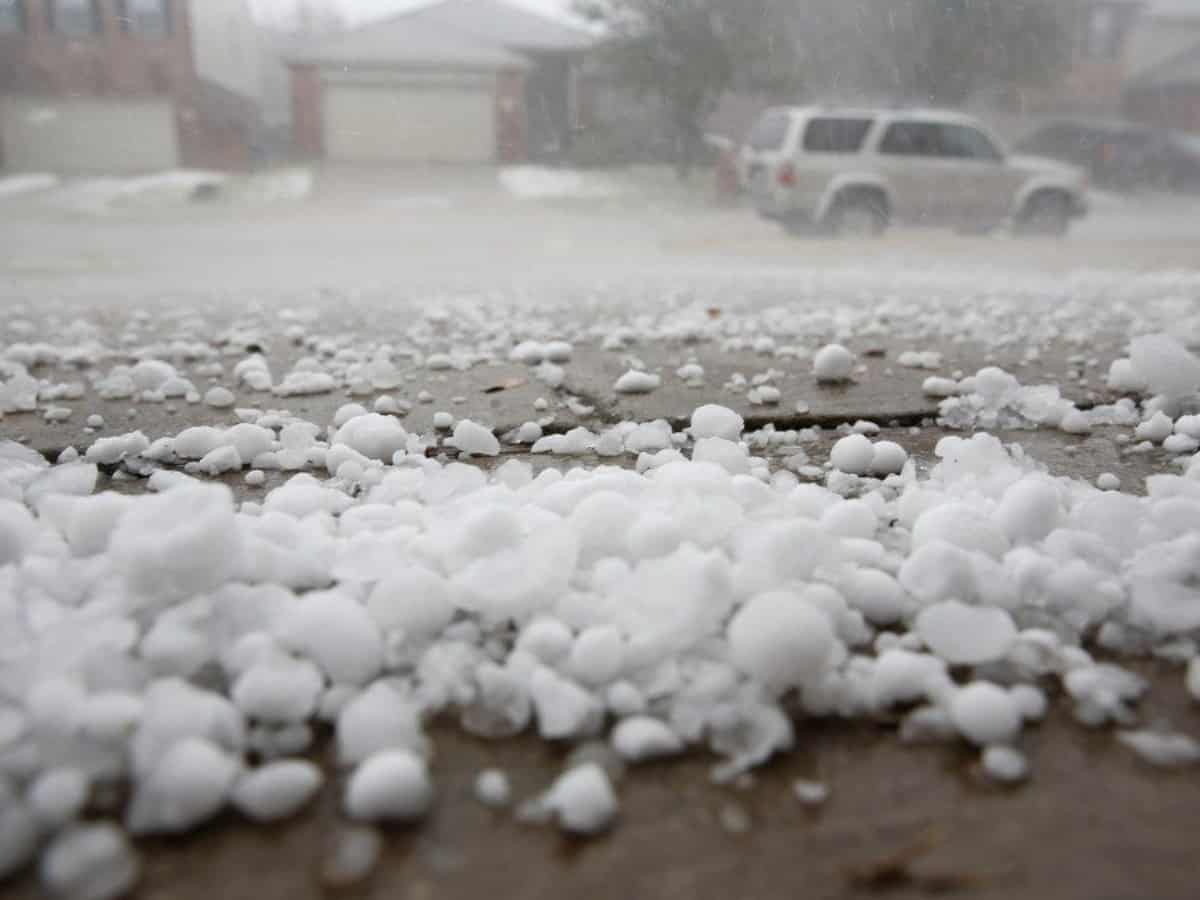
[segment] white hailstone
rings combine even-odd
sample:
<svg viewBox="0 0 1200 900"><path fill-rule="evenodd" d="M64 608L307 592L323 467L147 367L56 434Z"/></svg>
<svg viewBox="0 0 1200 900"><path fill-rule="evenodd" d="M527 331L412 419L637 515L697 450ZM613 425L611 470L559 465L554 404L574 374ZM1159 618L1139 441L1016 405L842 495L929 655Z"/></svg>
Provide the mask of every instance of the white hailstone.
<svg viewBox="0 0 1200 900"><path fill-rule="evenodd" d="M344 889L360 883L370 875L377 864L383 848L383 838L375 828L354 826L338 828L327 855L321 862L320 876L323 884L333 889Z"/></svg>
<svg viewBox="0 0 1200 900"><path fill-rule="evenodd" d="M851 377L855 363L855 356L843 346L838 344L830 344L821 348L814 357L813 370L818 382L827 383L835 383L848 381Z"/></svg>
<svg viewBox="0 0 1200 900"><path fill-rule="evenodd" d="M224 444L224 433L221 429L209 426L195 426L183 430L173 438L171 445L172 452L181 459L200 459Z"/></svg>
<svg viewBox="0 0 1200 900"><path fill-rule="evenodd" d="M102 415L98 414L92 414L87 417L86 424L89 428L98 429L103 428L105 424L105 421Z"/></svg>
<svg viewBox="0 0 1200 900"><path fill-rule="evenodd" d="M313 799L323 783L323 776L319 767L308 760L279 760L243 773L234 784L231 800L233 806L246 817L256 822L265 823L288 819L296 814Z"/></svg>
<svg viewBox="0 0 1200 900"><path fill-rule="evenodd" d="M925 379L922 385L922 390L925 395L936 398L946 398L956 396L962 391L959 384L955 379L932 376Z"/></svg>
<svg viewBox="0 0 1200 900"><path fill-rule="evenodd" d="M142 698L136 695L112 691L96 693L89 696L79 715L78 723L82 734L88 738L103 743L115 743L126 740L136 731L142 717L144 706Z"/></svg>
<svg viewBox="0 0 1200 900"><path fill-rule="evenodd" d="M450 412L440 411L434 414L433 419L433 426L439 430L448 430L452 428L454 424L454 417Z"/></svg>
<svg viewBox="0 0 1200 900"><path fill-rule="evenodd" d="M573 645L573 636L570 628L558 619L548 618L540 618L534 620L525 626L517 637L516 649L532 655L542 662L552 665L567 655Z"/></svg>
<svg viewBox="0 0 1200 900"><path fill-rule="evenodd" d="M667 724L656 718L648 716L631 716L620 721L612 731L611 739L612 747L622 759L632 762L642 762L677 755L683 752L685 745L683 741Z"/></svg>
<svg viewBox="0 0 1200 900"><path fill-rule="evenodd" d="M1200 390L1200 360L1173 337L1165 334L1153 334L1135 338L1130 344L1130 359L1134 369L1144 379L1152 393L1165 395L1172 399L1180 399Z"/></svg>
<svg viewBox="0 0 1200 900"><path fill-rule="evenodd" d="M871 506L864 501L855 499L835 504L826 509L820 518L821 527L829 533L839 537L869 539L873 537L878 527L878 518Z"/></svg>
<svg viewBox="0 0 1200 900"><path fill-rule="evenodd" d="M621 633L615 626L593 626L582 631L575 639L567 660L567 671L583 684L595 686L607 683L615 679L622 669L624 649Z"/></svg>
<svg viewBox="0 0 1200 900"><path fill-rule="evenodd" d="M43 828L51 829L60 828L78 817L86 804L90 788L88 776L84 771L74 768L53 768L45 771L38 775L28 789L27 796L28 807Z"/></svg>
<svg viewBox="0 0 1200 900"><path fill-rule="evenodd" d="M740 440L744 426L744 419L733 410L720 405L708 404L696 408L692 413L689 429L694 439L719 438L731 441Z"/></svg>
<svg viewBox="0 0 1200 900"><path fill-rule="evenodd" d="M537 341L527 340L516 345L509 353L509 360L533 366L540 363L546 358L546 347Z"/></svg>
<svg viewBox="0 0 1200 900"><path fill-rule="evenodd" d="M408 638L425 639L439 635L452 621L455 613L449 582L442 576L423 566L411 565L401 565L390 569L371 591L366 602L366 608L380 628L386 630L401 630Z"/></svg>
<svg viewBox="0 0 1200 900"><path fill-rule="evenodd" d="M1135 438L1140 441L1150 441L1154 443L1161 443L1173 433L1174 423L1170 417L1160 410L1148 419L1137 426L1135 430Z"/></svg>
<svg viewBox="0 0 1200 900"><path fill-rule="evenodd" d="M908 609L908 602L904 590L893 576L880 570L867 568L856 568L839 583L839 587L851 608L861 612L870 623L877 626L886 626L894 624L902 618Z"/></svg>
<svg viewBox="0 0 1200 900"><path fill-rule="evenodd" d="M692 457L694 462L712 463L719 466L732 475L744 475L750 473L750 462L748 450L743 444L715 437L696 440Z"/></svg>
<svg viewBox="0 0 1200 900"><path fill-rule="evenodd" d="M750 403L757 405L773 405L777 404L781 401L782 395L781 391L773 385L766 384L753 388L749 391L747 397Z"/></svg>
<svg viewBox="0 0 1200 900"><path fill-rule="evenodd" d="M881 441L873 445L873 454L869 470L870 474L883 476L901 473L908 459L908 453L898 444L891 441Z"/></svg>
<svg viewBox="0 0 1200 900"><path fill-rule="evenodd" d="M964 550L977 551L996 559L1001 559L1011 546L1008 538L998 523L992 522L975 506L962 502L949 502L932 508L920 515L912 529L911 543L914 550L939 542L944 542ZM916 556L910 556L909 563L913 562Z"/></svg>
<svg viewBox="0 0 1200 900"><path fill-rule="evenodd" d="M136 431L122 435L96 440L87 450L84 457L87 462L103 465L112 465L129 458L136 457L150 447L150 441L142 432Z"/></svg>
<svg viewBox="0 0 1200 900"><path fill-rule="evenodd" d="M224 442L236 449L242 460L248 461L261 454L272 450L275 444L274 434L271 430L252 423L240 423L228 429L223 436Z"/></svg>
<svg viewBox="0 0 1200 900"><path fill-rule="evenodd" d="M358 821L411 823L423 818L433 803L433 784L424 760L409 750L391 749L373 755L356 768L347 785L344 798L344 810L350 818Z"/></svg>
<svg viewBox="0 0 1200 900"><path fill-rule="evenodd" d="M397 748L423 753L426 747L418 705L406 697L388 682L378 681L345 704L337 716L337 745L339 762L344 765L355 765L379 752Z"/></svg>
<svg viewBox="0 0 1200 900"><path fill-rule="evenodd" d="M1035 722L1043 719L1049 706L1045 693L1038 687L1028 684L1018 684L1011 687L1009 691L1017 705L1022 717L1026 721Z"/></svg>
<svg viewBox="0 0 1200 900"><path fill-rule="evenodd" d="M500 445L498 440L491 430L468 419L462 419L455 425L452 437L445 442L449 445L455 447L468 456L487 456L494 457L500 454Z"/></svg>
<svg viewBox="0 0 1200 900"><path fill-rule="evenodd" d="M536 422L525 422L520 426L512 437L513 442L519 444L534 444L543 437L543 429L541 425Z"/></svg>
<svg viewBox="0 0 1200 900"><path fill-rule="evenodd" d="M383 664L383 639L380 629L366 609L352 596L336 591L308 593L295 601L281 618L277 636L282 646L308 657L320 666L331 682L351 685L367 683L377 675Z"/></svg>
<svg viewBox="0 0 1200 900"><path fill-rule="evenodd" d="M397 452L405 450L408 444L409 435L397 419L392 416L375 413L367 413L353 417L339 427L332 440L333 444L343 444L367 458L390 463Z"/></svg>
<svg viewBox="0 0 1200 900"><path fill-rule="evenodd" d="M543 345L542 349L546 359L552 362L559 363L564 363L569 362L573 354L573 347L571 343L561 340L549 342Z"/></svg>
<svg viewBox="0 0 1200 900"><path fill-rule="evenodd" d="M1177 433L1169 436L1162 442L1163 449L1170 453L1179 454L1191 454L1200 448L1200 441L1186 435Z"/></svg>
<svg viewBox="0 0 1200 900"><path fill-rule="evenodd" d="M989 682L977 681L957 690L950 701L949 711L955 727L963 737L979 746L1010 743L1018 736L1021 726L1021 713L1013 697L1002 688Z"/></svg>
<svg viewBox="0 0 1200 900"><path fill-rule="evenodd" d="M39 878L48 895L66 900L115 900L130 893L140 877L140 863L125 834L111 822L73 827L56 836L44 852L39 865Z"/></svg>
<svg viewBox="0 0 1200 900"><path fill-rule="evenodd" d="M351 420L368 414L368 410L363 405L355 403L341 405L335 412L333 419L333 424L335 428L339 428Z"/></svg>
<svg viewBox="0 0 1200 900"><path fill-rule="evenodd" d="M7 801L0 804L0 880L15 874L23 868L35 855L39 842L39 825L31 812L19 803Z"/></svg>
<svg viewBox="0 0 1200 900"><path fill-rule="evenodd" d="M641 394L650 393L661 386L661 377L655 374L634 370L629 370L621 376L614 384L613 389L616 393L625 394Z"/></svg>
<svg viewBox="0 0 1200 900"><path fill-rule="evenodd" d="M36 540L38 529L34 517L23 504L12 500L0 499L0 567L20 561Z"/></svg>
<svg viewBox="0 0 1200 900"><path fill-rule="evenodd" d="M880 654L871 673L870 696L872 706L878 710L886 710L894 705L914 702L927 696L946 681L946 665L936 657L899 648L891 648Z"/></svg>
<svg viewBox="0 0 1200 900"><path fill-rule="evenodd" d="M750 600L734 615L727 629L731 660L743 671L772 689L780 690L812 684L822 674L833 655L836 642L829 617L792 591L777 591L758 595Z"/></svg>
<svg viewBox="0 0 1200 900"><path fill-rule="evenodd" d="M1093 428L1090 416L1085 412L1072 408L1064 415L1059 425L1060 430L1066 433L1082 435L1090 434Z"/></svg>
<svg viewBox="0 0 1200 900"><path fill-rule="evenodd" d="M129 375L139 390L154 390L159 388L163 383L177 375L175 367L166 362L158 360L143 360L134 365L129 371Z"/></svg>
<svg viewBox="0 0 1200 900"><path fill-rule="evenodd" d="M214 817L224 806L238 772L238 763L208 740L191 737L176 742L162 757L146 778L138 782L126 821L127 828L135 834L168 833L182 833Z"/></svg>
<svg viewBox="0 0 1200 900"><path fill-rule="evenodd" d="M238 709L249 719L272 725L285 725L304 721L313 714L324 685L324 679L320 670L313 662L285 657L275 657L262 660L247 668L234 682L230 695Z"/></svg>
<svg viewBox="0 0 1200 900"><path fill-rule="evenodd" d="M853 434L838 440L831 452L830 459L834 467L842 472L855 475L864 475L869 472L874 458L874 448L871 442L865 435Z"/></svg>
<svg viewBox="0 0 1200 900"><path fill-rule="evenodd" d="M915 629L927 647L938 656L953 665L977 665L1002 659L1017 641L1017 629L1009 613L1001 608L968 606L956 601L949 601L928 606L916 617Z"/></svg>
<svg viewBox="0 0 1200 900"><path fill-rule="evenodd" d="M1123 393L1140 393L1146 390L1148 386L1145 380L1134 367L1130 359L1118 359L1111 362L1106 383L1110 389Z"/></svg>
<svg viewBox="0 0 1200 900"><path fill-rule="evenodd" d="M619 681L610 685L606 692L606 701L609 712L618 717L627 717L639 715L645 711L647 707L646 697L638 687L629 681Z"/></svg>
<svg viewBox="0 0 1200 900"><path fill-rule="evenodd" d="M595 696L572 681L561 676L549 668L542 666L534 670L530 680L530 693L537 719L539 733L543 738L552 740L576 737L594 731L603 716L604 707Z"/></svg>
<svg viewBox="0 0 1200 900"><path fill-rule="evenodd" d="M1123 731L1118 734L1118 740L1131 749L1146 762L1159 768L1183 768L1200 763L1200 742L1184 734L1159 732L1147 730L1139 731Z"/></svg>
<svg viewBox="0 0 1200 900"><path fill-rule="evenodd" d="M1196 657L1191 660L1188 666L1185 682L1186 687L1190 695L1195 701L1200 702L1200 657Z"/></svg>
<svg viewBox="0 0 1200 900"><path fill-rule="evenodd" d="M1121 479L1115 474L1106 472L1098 476L1096 483L1098 488L1105 491L1115 491L1120 489L1121 485Z"/></svg>
<svg viewBox="0 0 1200 900"><path fill-rule="evenodd" d="M228 408L233 406L236 399L233 393L226 388L218 386L210 389L204 394L204 403L209 406L215 408Z"/></svg>
<svg viewBox="0 0 1200 900"><path fill-rule="evenodd" d="M981 764L984 771L990 778L998 782L1011 784L1023 781L1028 777L1029 771L1028 761L1022 752L1010 746L1001 744L986 747L981 756Z"/></svg>
<svg viewBox="0 0 1200 900"><path fill-rule="evenodd" d="M821 806L828 800L830 793L828 786L823 783L802 779L797 779L792 782L792 793L800 803L806 806Z"/></svg>
<svg viewBox="0 0 1200 900"><path fill-rule="evenodd" d="M607 774L602 767L594 763L588 763L571 768L560 776L541 800L542 808L554 815L562 829L570 833L585 836L596 835L609 828L616 816L618 809L618 803Z"/></svg>
<svg viewBox="0 0 1200 900"><path fill-rule="evenodd" d="M497 809L508 806L511 801L512 789L507 775L502 771L495 769L489 769L480 772L475 779L474 788L475 796L480 803L490 808Z"/></svg>
<svg viewBox="0 0 1200 900"><path fill-rule="evenodd" d="M261 470L255 469L247 472L243 479L246 485L252 487L261 487L266 482L266 474Z"/></svg>
<svg viewBox="0 0 1200 900"><path fill-rule="evenodd" d="M140 497L118 521L109 541L109 551L113 569L124 577L128 585L137 593L163 600L169 597L184 597L215 589L233 577L240 569L243 557L243 538L235 516L232 493L224 485L194 484L179 486L159 495Z"/></svg>
<svg viewBox="0 0 1200 900"><path fill-rule="evenodd" d="M188 473L197 473L215 476L242 468L243 460L234 446L222 446L213 450L196 463L189 464Z"/></svg>

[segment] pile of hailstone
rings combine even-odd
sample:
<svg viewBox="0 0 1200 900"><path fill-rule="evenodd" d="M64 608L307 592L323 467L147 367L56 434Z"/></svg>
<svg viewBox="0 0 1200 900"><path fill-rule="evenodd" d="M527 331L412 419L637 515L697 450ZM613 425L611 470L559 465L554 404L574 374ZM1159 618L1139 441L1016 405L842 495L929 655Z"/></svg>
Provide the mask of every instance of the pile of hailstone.
<svg viewBox="0 0 1200 900"><path fill-rule="evenodd" d="M36 862L46 889L64 897L111 898L129 891L140 871L133 837L189 831L230 809L258 823L293 817L325 789L339 791L343 815L355 825L418 822L438 801L427 722L449 714L470 733L499 740L531 730L553 742L605 742L631 765L702 749L714 755L713 779L730 781L793 746L809 718L899 716L902 741L962 741L978 749L982 770L1000 782L1029 775L1021 737L1044 716L1049 692L1064 694L1082 725L1115 728L1132 751L1166 766L1196 761L1200 748L1185 736L1137 728L1142 678L1107 659L1153 651L1188 668L1187 687L1200 698L1200 465L1150 478L1142 499L1049 475L990 436L947 437L937 446L938 464L920 479L900 446L854 433L835 447L829 486L807 483L752 459L736 412L706 405L690 421L691 458L674 451L651 467L535 471L514 459L491 471L430 458L396 420L363 411L347 417L319 447L315 427L281 417L227 430L195 429L152 443L138 435L98 442L85 457L53 466L14 443L0 449L0 878ZM593 761L566 767L535 797L512 797L520 817L590 836L614 825L620 798L604 767ZM320 461L331 478L301 471L254 503L177 470L159 470L142 497L96 492L98 462L191 463L197 475L247 464L293 471ZM487 430L464 421L449 439L465 454L495 454L498 444ZM503 772L485 772L476 784L480 802L505 807L511 792ZM373 838L361 832L343 848L346 868L369 868ZM328 729L341 771L323 771L306 756ZM96 803L113 785L129 785L129 801L119 809Z"/></svg>

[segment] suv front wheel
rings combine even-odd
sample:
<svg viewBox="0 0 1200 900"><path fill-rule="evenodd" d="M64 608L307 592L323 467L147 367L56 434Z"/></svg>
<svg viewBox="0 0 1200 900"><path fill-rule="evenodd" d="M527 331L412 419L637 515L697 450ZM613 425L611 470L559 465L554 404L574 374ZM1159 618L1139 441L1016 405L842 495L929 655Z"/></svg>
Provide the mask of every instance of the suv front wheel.
<svg viewBox="0 0 1200 900"><path fill-rule="evenodd" d="M881 236L888 227L889 219L887 205L883 197L872 191L856 191L840 195L836 198L824 219L827 232L838 237L859 238L871 238Z"/></svg>
<svg viewBox="0 0 1200 900"><path fill-rule="evenodd" d="M1064 236L1069 229L1071 221L1070 198L1059 191L1042 191L1030 198L1017 220L1014 230L1017 235L1026 236L1059 237Z"/></svg>

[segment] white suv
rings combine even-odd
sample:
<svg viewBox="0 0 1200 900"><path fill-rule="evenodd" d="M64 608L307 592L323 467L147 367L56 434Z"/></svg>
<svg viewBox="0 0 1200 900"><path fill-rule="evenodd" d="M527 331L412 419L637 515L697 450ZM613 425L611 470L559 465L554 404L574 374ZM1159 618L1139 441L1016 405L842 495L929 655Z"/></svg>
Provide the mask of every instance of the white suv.
<svg viewBox="0 0 1200 900"><path fill-rule="evenodd" d="M809 108L772 108L763 114L751 131L739 157L739 175L761 215L797 230L815 227L837 234L878 235L893 221L984 231L1009 223L1018 233L1058 235L1066 232L1072 220L1086 214L1087 177L1082 171L1054 160L1007 155L999 141L977 120L954 112L925 110L868 110Z"/></svg>

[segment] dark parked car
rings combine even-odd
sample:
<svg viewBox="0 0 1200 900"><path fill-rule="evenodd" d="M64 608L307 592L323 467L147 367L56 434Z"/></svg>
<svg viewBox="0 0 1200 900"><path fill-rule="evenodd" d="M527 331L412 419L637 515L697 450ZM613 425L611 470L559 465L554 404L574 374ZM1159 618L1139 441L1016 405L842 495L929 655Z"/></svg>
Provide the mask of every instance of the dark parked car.
<svg viewBox="0 0 1200 900"><path fill-rule="evenodd" d="M1156 189L1200 191L1200 137L1124 122L1060 120L1046 124L1016 144L1018 151L1056 158L1086 168L1095 184L1117 189Z"/></svg>

